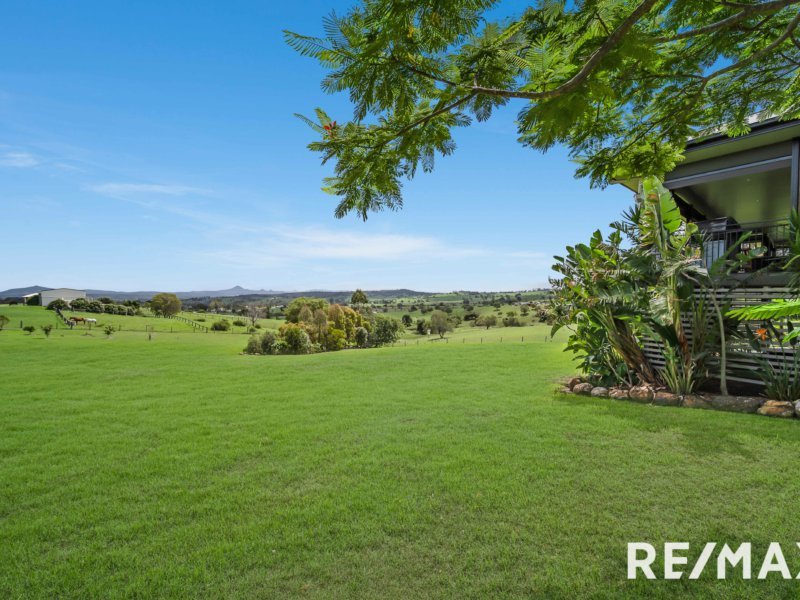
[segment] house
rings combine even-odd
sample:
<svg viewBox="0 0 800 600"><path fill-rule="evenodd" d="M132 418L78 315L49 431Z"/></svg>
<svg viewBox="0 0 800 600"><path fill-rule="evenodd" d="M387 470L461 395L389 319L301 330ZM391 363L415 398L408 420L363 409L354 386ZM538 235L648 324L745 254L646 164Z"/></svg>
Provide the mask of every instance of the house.
<svg viewBox="0 0 800 600"><path fill-rule="evenodd" d="M684 216L697 224L704 237L703 260L707 267L731 249L745 251L755 248L760 249L760 257L727 279L719 291L720 297L734 308L767 302L773 299L790 297L791 293L787 286L790 275L780 268L786 263L789 247L789 218L792 208L800 210L800 120L782 121L775 118L753 119L750 133L732 139L722 132L715 132L692 139L685 145L685 160L665 176L664 184L673 194ZM729 379L750 383L760 381L751 371L759 368L759 364L744 342L734 340L729 370ZM793 349L772 349L765 354L768 360L780 363L793 356ZM657 347L647 347L647 353L656 367L663 364L663 357ZM636 181L619 182L633 190L639 185Z"/></svg>
<svg viewBox="0 0 800 600"><path fill-rule="evenodd" d="M69 302L79 298L86 299L86 293L85 291L66 288L59 288L55 289L43 291L39 292L41 303L41 305L46 307L52 301L59 299Z"/></svg>

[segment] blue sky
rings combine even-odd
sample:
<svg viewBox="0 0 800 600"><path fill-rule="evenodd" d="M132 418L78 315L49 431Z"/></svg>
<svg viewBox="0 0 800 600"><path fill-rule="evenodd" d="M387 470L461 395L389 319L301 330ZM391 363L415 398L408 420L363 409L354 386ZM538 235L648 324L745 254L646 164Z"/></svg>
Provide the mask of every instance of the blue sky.
<svg viewBox="0 0 800 600"><path fill-rule="evenodd" d="M520 105L512 105L488 122L456 132L457 153L438 162L436 171L406 184L402 212L375 214L365 223L352 216L339 221L332 216L336 200L319 189L328 170L305 147L314 134L292 115L322 106L341 123L351 115L346 98L328 96L319 91L323 70L284 45L282 29L319 34L322 16L334 9L343 13L352 2L168 1L109 2L4 0L0 32L0 247L5 258L0 274L0 288L34 285L131 290L219 289L235 285L272 290L410 288L433 291L527 289L546 285L552 256L610 222L632 201L630 192L618 187L591 191L587 181L573 179L574 167L560 148L543 155L517 145L513 119ZM501 11L514 11L515 2L501 4Z"/></svg>

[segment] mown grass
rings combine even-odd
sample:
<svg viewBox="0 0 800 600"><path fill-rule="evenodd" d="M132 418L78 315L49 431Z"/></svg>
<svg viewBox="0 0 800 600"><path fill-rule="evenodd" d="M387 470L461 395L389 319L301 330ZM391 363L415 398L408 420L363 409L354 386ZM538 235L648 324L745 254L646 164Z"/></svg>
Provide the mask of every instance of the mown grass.
<svg viewBox="0 0 800 600"><path fill-rule="evenodd" d="M797 595L796 581L715 581L712 568L701 581L627 581L624 550L628 541L689 541L696 557L703 542L753 542L759 554L769 541L780 541L788 551L800 537L800 525L793 515L800 482L794 475L800 424L751 416L567 397L554 393L553 379L571 373L571 364L558 343L434 344L294 357L240 356L241 336L128 333L105 337L62 331L48 339L7 330L0 339L0 597L308 597L319 598L660 597L786 597ZM800 561L790 554L795 573Z"/></svg>

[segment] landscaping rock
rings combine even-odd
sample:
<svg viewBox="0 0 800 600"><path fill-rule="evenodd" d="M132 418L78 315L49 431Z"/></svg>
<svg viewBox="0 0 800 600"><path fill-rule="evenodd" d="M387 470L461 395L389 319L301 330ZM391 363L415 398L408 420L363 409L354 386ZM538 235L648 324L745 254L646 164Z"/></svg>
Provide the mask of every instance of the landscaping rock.
<svg viewBox="0 0 800 600"><path fill-rule="evenodd" d="M594 397L608 397L609 393L608 388L600 386L592 388L590 395Z"/></svg>
<svg viewBox="0 0 800 600"><path fill-rule="evenodd" d="M571 390L577 385L581 383L581 379L578 377L574 377L570 379L569 380L567 384L568 388Z"/></svg>
<svg viewBox="0 0 800 600"><path fill-rule="evenodd" d="M577 394L589 395L595 386L589 383L580 383L575 385L572 389L573 392Z"/></svg>
<svg viewBox="0 0 800 600"><path fill-rule="evenodd" d="M714 409L727 411L747 413L755 413L764 402L763 398L742 396L726 396L716 395L714 396L709 396L708 399Z"/></svg>
<svg viewBox="0 0 800 600"><path fill-rule="evenodd" d="M625 400L629 399L629 394L627 389L621 388L612 388L609 392L609 397L615 399Z"/></svg>
<svg viewBox="0 0 800 600"><path fill-rule="evenodd" d="M653 400L653 390L647 386L635 386L630 389L629 394L629 398L637 402L648 403Z"/></svg>
<svg viewBox="0 0 800 600"><path fill-rule="evenodd" d="M758 414L768 416L786 418L790 418L794 416L794 405L790 402L771 400L767 400L757 411Z"/></svg>
<svg viewBox="0 0 800 600"><path fill-rule="evenodd" d="M682 406L692 408L712 409L713 407L710 401L699 395L694 394L690 394L683 397L683 401Z"/></svg>
<svg viewBox="0 0 800 600"><path fill-rule="evenodd" d="M796 400L794 404L795 411L795 415L799 417L800 417L800 400Z"/></svg>
<svg viewBox="0 0 800 600"><path fill-rule="evenodd" d="M661 390L654 393L653 398L653 404L664 406L681 406L681 397L673 393L663 390Z"/></svg>

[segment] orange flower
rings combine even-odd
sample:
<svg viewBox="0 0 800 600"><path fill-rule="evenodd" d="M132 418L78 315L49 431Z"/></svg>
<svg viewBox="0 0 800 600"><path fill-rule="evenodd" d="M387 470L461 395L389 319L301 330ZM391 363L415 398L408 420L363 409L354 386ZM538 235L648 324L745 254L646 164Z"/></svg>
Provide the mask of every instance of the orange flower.
<svg viewBox="0 0 800 600"><path fill-rule="evenodd" d="M762 341L762 342L767 340L767 329L765 328L760 328L755 331L756 336Z"/></svg>

